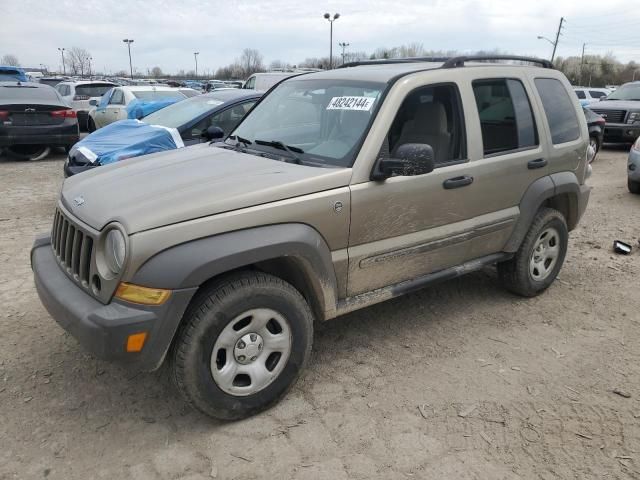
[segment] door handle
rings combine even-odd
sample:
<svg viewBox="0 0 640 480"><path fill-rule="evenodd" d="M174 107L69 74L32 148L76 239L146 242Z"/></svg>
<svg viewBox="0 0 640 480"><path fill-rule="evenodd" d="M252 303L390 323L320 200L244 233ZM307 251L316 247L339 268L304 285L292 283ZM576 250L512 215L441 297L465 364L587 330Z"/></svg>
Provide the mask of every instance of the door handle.
<svg viewBox="0 0 640 480"><path fill-rule="evenodd" d="M548 163L546 159L541 158L529 161L527 165L528 169L536 169L545 167Z"/></svg>
<svg viewBox="0 0 640 480"><path fill-rule="evenodd" d="M443 187L446 189L451 189L463 187L472 184L474 180L472 176L464 175L465 176L460 176L445 180L443 183Z"/></svg>

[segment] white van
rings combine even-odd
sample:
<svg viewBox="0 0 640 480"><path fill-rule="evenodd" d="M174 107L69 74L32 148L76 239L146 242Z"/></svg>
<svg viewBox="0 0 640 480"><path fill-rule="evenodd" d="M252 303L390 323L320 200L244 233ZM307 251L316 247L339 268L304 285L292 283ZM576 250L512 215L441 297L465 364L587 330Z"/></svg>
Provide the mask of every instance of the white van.
<svg viewBox="0 0 640 480"><path fill-rule="evenodd" d="M255 73L248 78L243 87L245 89L252 89L263 92L266 91L274 85L282 80L292 76L298 75L305 72L299 72L277 72Z"/></svg>

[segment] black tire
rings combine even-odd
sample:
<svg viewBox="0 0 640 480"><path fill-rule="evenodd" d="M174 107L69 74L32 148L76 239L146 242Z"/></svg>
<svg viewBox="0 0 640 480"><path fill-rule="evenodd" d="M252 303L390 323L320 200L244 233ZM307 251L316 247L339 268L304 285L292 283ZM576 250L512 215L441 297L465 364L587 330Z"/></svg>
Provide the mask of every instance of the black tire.
<svg viewBox="0 0 640 480"><path fill-rule="evenodd" d="M590 163L594 161L595 161L596 158L599 151L601 147L601 144L599 139L597 135L591 135L590 138L590 144L594 146L595 150L595 152L593 158L592 158Z"/></svg>
<svg viewBox="0 0 640 480"><path fill-rule="evenodd" d="M251 416L271 407L286 394L296 381L309 358L313 339L313 315L306 301L293 286L274 276L258 272L247 271L231 275L202 288L195 296L185 314L172 351L172 376L177 388L189 404L206 415L223 420L235 420ZM215 344L223 330L247 311L259 308L275 310L286 319L291 333L291 350L288 358L279 374L261 390L249 395L240 396L227 393L214 381L211 362Z"/></svg>
<svg viewBox="0 0 640 480"><path fill-rule="evenodd" d="M44 145L15 145L6 148L6 153L11 159L22 161L36 161L41 160L48 156L51 150L51 147Z"/></svg>
<svg viewBox="0 0 640 480"><path fill-rule="evenodd" d="M92 117L88 116L87 119L87 131L90 133L95 131L96 129L95 123Z"/></svg>
<svg viewBox="0 0 640 480"><path fill-rule="evenodd" d="M636 181L634 181L628 178L628 189L630 193L636 194L640 194L640 182Z"/></svg>
<svg viewBox="0 0 640 480"><path fill-rule="evenodd" d="M568 230L564 216L555 209L547 208L541 208L536 215L519 249L512 259L498 264L498 272L502 283L506 289L516 294L527 297L532 297L538 295L548 288L558 275L566 256L568 241ZM530 268L530 263L534 255L534 246L542 234L550 228L555 229L558 235L559 252L554 265L546 277L540 280L535 279Z"/></svg>

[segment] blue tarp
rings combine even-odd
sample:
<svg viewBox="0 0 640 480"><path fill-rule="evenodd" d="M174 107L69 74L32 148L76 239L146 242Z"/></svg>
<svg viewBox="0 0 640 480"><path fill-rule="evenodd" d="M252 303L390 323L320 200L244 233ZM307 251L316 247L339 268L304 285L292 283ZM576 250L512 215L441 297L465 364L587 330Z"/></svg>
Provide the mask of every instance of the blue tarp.
<svg viewBox="0 0 640 480"><path fill-rule="evenodd" d="M93 164L105 165L130 158L157 152L182 148L184 144L177 130L160 126L149 125L137 120L121 120L108 125L92 133L74 145L70 152L70 157L80 154Z"/></svg>
<svg viewBox="0 0 640 480"><path fill-rule="evenodd" d="M132 100L127 106L127 117L130 119L139 119L176 102L182 100L179 98L161 98L153 101L145 101L137 99Z"/></svg>
<svg viewBox="0 0 640 480"><path fill-rule="evenodd" d="M28 82L29 80L25 73L23 69L19 67L9 66L0 66L0 81L13 81Z"/></svg>

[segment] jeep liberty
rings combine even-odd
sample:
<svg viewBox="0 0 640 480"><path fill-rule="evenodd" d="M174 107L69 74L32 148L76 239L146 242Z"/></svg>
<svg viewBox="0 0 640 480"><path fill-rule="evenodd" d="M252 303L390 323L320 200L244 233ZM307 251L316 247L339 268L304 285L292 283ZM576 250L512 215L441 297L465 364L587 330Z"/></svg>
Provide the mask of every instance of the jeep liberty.
<svg viewBox="0 0 640 480"><path fill-rule="evenodd" d="M36 239L30 256L38 294L53 318L98 358L125 362L143 370L156 370L167 357L176 386L190 404L209 416L236 420L260 412L277 402L293 385L310 356L314 324L493 264L506 288L527 298L543 292L556 278L565 258L569 233L578 223L588 203L591 148L585 118L568 81L545 60L496 56L368 61L348 64L343 68L288 78L271 89L224 141L149 155L87 172L65 180L49 234Z"/></svg>

